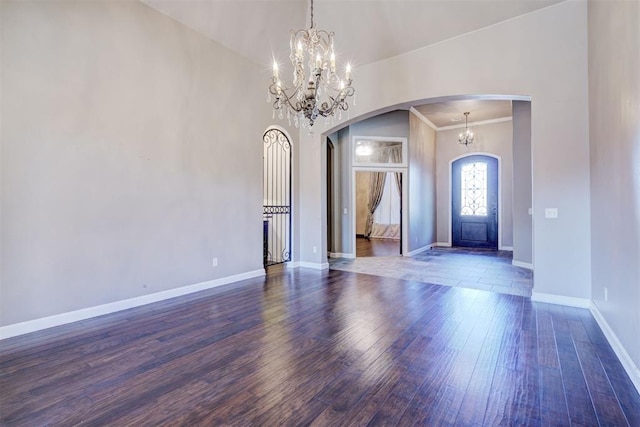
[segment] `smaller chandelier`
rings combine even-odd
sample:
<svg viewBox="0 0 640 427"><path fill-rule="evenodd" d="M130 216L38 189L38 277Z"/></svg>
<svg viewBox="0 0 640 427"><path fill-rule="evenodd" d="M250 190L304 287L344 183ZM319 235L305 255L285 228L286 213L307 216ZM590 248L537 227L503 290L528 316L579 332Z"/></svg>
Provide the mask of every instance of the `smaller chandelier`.
<svg viewBox="0 0 640 427"><path fill-rule="evenodd" d="M459 134L458 141L461 144L468 146L468 145L473 143L474 139L474 134L468 128L468 116L471 112L466 112L464 113L465 117L465 131Z"/></svg>
<svg viewBox="0 0 640 427"><path fill-rule="evenodd" d="M342 111L348 110L347 98L354 95L355 90L352 86L351 68L348 63L345 68L344 81L336 72L336 59L334 47L334 33L316 29L314 25L313 6L313 0L311 0L311 27L306 30L291 31L290 44L290 59L293 66L293 80L291 85L284 85L280 79L278 63L274 60L272 81L268 91L267 102L272 103L272 97L276 97L273 103L274 115L278 110L278 117L283 120L286 116L290 124L292 120L296 127L311 127L319 116L333 118L336 111L338 111L340 120ZM306 67L305 60L309 60Z"/></svg>

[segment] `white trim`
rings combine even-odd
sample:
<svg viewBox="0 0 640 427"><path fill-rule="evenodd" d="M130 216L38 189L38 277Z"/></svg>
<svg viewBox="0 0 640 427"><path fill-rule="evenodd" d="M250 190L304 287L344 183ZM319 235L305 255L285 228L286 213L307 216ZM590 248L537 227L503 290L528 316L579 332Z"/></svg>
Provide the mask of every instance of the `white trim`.
<svg viewBox="0 0 640 427"><path fill-rule="evenodd" d="M292 269L299 268L299 261L293 261L285 263L285 267L288 269Z"/></svg>
<svg viewBox="0 0 640 427"><path fill-rule="evenodd" d="M525 268L530 270L534 270L533 264L532 263L528 263L515 260L512 260L512 265L516 267L518 267Z"/></svg>
<svg viewBox="0 0 640 427"><path fill-rule="evenodd" d="M448 234L449 242L452 242L452 171L453 163L458 160L467 157L479 155L481 156L485 156L497 159L498 167L497 175L498 173L498 233L498 246L499 248L502 240L503 209L502 204L502 157L496 154L487 152L470 152L457 156L449 161L448 172L449 179L448 202L448 210L449 216L448 225L449 223Z"/></svg>
<svg viewBox="0 0 640 427"><path fill-rule="evenodd" d="M595 302L587 299L533 292L531 299L533 301L542 302L567 306L589 309L608 342L637 390L640 394L640 370L618 338L615 333L599 310Z"/></svg>
<svg viewBox="0 0 640 427"><path fill-rule="evenodd" d="M630 378L639 394L640 392L640 370L624 347L620 342L615 333L599 310L594 300L589 310L600 327L602 331Z"/></svg>
<svg viewBox="0 0 640 427"><path fill-rule="evenodd" d="M0 327L0 340L62 325L137 307L185 295L232 283L265 275L264 268L239 274L190 285L118 301L59 314Z"/></svg>
<svg viewBox="0 0 640 427"><path fill-rule="evenodd" d="M407 253L406 256L413 256L425 251L428 250L432 249L438 243L432 243L419 248L414 250Z"/></svg>
<svg viewBox="0 0 640 427"><path fill-rule="evenodd" d="M450 242L436 242L435 245L437 247L450 247L452 246Z"/></svg>
<svg viewBox="0 0 640 427"><path fill-rule="evenodd" d="M307 268L319 270L324 270L329 268L329 264L327 262L323 263L315 263L309 262L301 261L298 263L298 267L305 268Z"/></svg>
<svg viewBox="0 0 640 427"><path fill-rule="evenodd" d="M438 130L437 126L434 124L427 118L421 113L416 109L412 107L408 110L412 113L420 120L426 124L432 129L436 131Z"/></svg>
<svg viewBox="0 0 640 427"><path fill-rule="evenodd" d="M469 122L468 125L469 127L474 126L474 127L486 125L503 122L512 121L512 117L510 115L509 117L505 117L487 120L474 122ZM464 124L458 124L456 125L451 125L447 126L439 127L435 130L440 131L464 128L468 126Z"/></svg>
<svg viewBox="0 0 640 427"><path fill-rule="evenodd" d="M408 168L408 138L404 137L389 137L367 136L361 136L355 135L351 137L351 144L350 153L351 163L353 167L360 167L384 169L395 168ZM355 151L356 144L358 140L374 141L401 142L402 158L402 163L361 163L357 162Z"/></svg>
<svg viewBox="0 0 640 427"><path fill-rule="evenodd" d="M331 252L329 252L329 257L332 258L347 258L351 259L355 258L355 255L350 253L343 253L335 252L337 253Z"/></svg>
<svg viewBox="0 0 640 427"><path fill-rule="evenodd" d="M504 251L511 251L512 253L513 249L513 246L499 246L499 248L497 249Z"/></svg>
<svg viewBox="0 0 640 427"><path fill-rule="evenodd" d="M532 292L531 300L536 302L540 302L561 305L580 308L591 308L591 302L589 299L572 297L544 293Z"/></svg>

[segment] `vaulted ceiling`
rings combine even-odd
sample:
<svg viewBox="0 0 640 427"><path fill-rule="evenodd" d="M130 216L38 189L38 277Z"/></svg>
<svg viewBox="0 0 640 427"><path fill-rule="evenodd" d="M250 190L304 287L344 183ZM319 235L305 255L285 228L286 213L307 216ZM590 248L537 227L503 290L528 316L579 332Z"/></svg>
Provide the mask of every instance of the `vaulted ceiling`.
<svg viewBox="0 0 640 427"><path fill-rule="evenodd" d="M349 62L355 67L382 60L467 33L558 3L563 0L314 0L314 20L316 28L335 32L335 42L339 62ZM306 0L142 0L143 2L247 58L269 69L273 57L283 63L288 60L289 30L307 28L309 24L310 2ZM466 111L472 111L454 101L441 111L427 108L422 113L428 118L444 123ZM482 104L476 104L476 114L473 118L479 117ZM484 119L498 118L484 113ZM436 118L432 113L439 113Z"/></svg>

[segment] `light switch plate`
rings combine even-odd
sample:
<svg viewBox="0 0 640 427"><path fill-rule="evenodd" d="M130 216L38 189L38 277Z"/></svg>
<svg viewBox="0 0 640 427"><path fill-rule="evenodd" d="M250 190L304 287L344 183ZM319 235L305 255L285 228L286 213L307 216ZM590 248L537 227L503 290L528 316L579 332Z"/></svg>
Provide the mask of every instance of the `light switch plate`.
<svg viewBox="0 0 640 427"><path fill-rule="evenodd" d="M545 211L545 218L551 219L555 219L558 218L558 209L556 208L546 208Z"/></svg>

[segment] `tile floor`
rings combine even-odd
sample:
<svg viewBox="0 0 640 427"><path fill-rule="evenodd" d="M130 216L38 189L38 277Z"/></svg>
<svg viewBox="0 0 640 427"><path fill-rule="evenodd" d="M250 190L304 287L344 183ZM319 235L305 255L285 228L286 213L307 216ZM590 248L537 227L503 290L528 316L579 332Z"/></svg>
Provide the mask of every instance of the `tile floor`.
<svg viewBox="0 0 640 427"><path fill-rule="evenodd" d="M442 285L485 290L500 293L530 297L533 285L533 271L511 265L512 253L507 251L495 251L460 248L447 248L437 247L423 252L412 257L393 256L359 257L355 259L330 259L330 269L340 270Z"/></svg>

